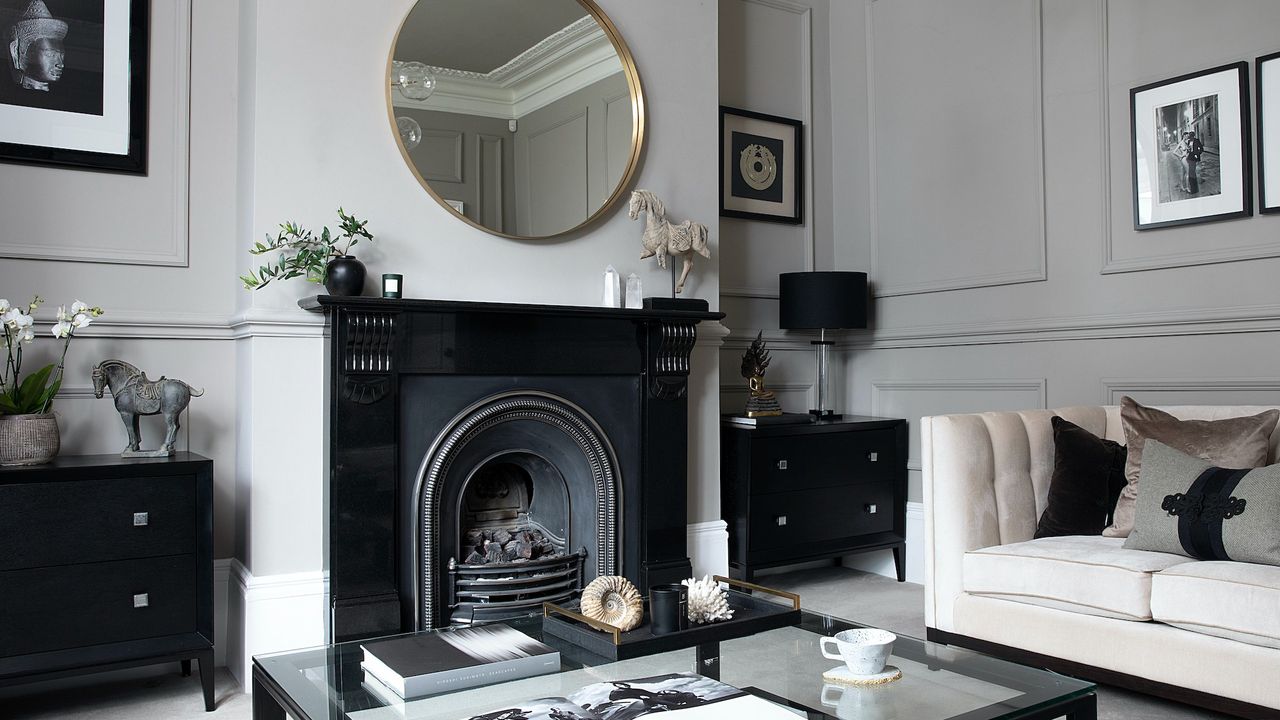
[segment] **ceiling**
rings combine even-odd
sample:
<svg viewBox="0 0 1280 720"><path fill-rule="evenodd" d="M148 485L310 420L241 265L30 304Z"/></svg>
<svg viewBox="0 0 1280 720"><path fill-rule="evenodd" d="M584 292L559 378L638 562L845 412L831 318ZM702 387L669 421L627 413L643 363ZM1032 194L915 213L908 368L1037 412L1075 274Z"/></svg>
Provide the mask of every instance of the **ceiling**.
<svg viewBox="0 0 1280 720"><path fill-rule="evenodd" d="M419 0L408 16L396 41L394 60L423 62L429 65L483 73L496 69L544 39L590 13L575 0Z"/></svg>

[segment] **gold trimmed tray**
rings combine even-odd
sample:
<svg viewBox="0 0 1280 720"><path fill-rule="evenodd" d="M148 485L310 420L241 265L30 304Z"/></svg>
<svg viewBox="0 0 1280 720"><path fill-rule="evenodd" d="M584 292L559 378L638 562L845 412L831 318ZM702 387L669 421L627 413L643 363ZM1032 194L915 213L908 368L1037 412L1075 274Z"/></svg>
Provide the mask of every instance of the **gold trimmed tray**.
<svg viewBox="0 0 1280 720"><path fill-rule="evenodd" d="M664 634L653 635L647 612L640 626L630 631L584 616L574 608L544 602L543 635L558 638L607 659L620 660L643 656L741 637L796 624L800 619L800 595L715 575L714 580L730 585L728 600L735 616L729 620L703 625L692 625L686 630ZM788 605L779 604L747 593L735 591L735 587L784 598L789 601Z"/></svg>

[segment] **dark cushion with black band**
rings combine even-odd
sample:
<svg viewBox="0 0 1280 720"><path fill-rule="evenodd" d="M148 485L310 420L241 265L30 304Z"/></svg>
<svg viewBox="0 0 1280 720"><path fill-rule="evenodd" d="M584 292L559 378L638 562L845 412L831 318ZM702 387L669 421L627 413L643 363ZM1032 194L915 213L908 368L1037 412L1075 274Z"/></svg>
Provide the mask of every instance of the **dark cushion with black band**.
<svg viewBox="0 0 1280 720"><path fill-rule="evenodd" d="M1144 450L1133 531L1124 544L1124 548L1179 554L1203 560L1230 560L1280 566L1280 464L1253 469L1219 468L1208 462L1188 455L1149 438Z"/></svg>
<svg viewBox="0 0 1280 720"><path fill-rule="evenodd" d="M1045 509L1040 518L1034 538L1079 535L1099 535L1109 523L1111 512L1121 491L1125 486L1126 448L1115 441L1100 438L1058 415L1051 418L1055 450L1054 466Z"/></svg>

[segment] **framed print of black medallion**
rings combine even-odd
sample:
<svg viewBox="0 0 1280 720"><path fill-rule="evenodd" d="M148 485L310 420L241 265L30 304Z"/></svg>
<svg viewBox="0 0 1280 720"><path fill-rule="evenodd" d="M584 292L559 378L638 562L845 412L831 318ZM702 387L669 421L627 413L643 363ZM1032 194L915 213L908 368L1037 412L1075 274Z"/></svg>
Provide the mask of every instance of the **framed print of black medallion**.
<svg viewBox="0 0 1280 720"><path fill-rule="evenodd" d="M1132 179L1134 228L1142 230L1246 217L1252 214L1252 181L1247 62L1238 62L1134 88L1130 90Z"/></svg>
<svg viewBox="0 0 1280 720"><path fill-rule="evenodd" d="M0 33L3 37L6 73L0 73L0 161L138 174L146 174L147 101L149 0L0 0Z"/></svg>
<svg viewBox="0 0 1280 720"><path fill-rule="evenodd" d="M801 121L721 106L720 111L720 177L721 183L720 216L794 224L803 223L803 125Z"/></svg>
<svg viewBox="0 0 1280 720"><path fill-rule="evenodd" d="M1256 58L1255 64L1256 112L1259 198L1259 212L1265 214L1280 213L1280 52Z"/></svg>

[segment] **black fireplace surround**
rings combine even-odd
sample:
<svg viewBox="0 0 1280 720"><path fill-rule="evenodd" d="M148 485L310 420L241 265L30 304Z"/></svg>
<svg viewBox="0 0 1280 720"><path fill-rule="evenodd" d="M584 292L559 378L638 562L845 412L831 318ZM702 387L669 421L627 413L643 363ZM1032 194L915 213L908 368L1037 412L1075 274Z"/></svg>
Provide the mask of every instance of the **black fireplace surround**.
<svg viewBox="0 0 1280 720"><path fill-rule="evenodd" d="M680 580L692 574L686 546L687 376L698 322L724 317L707 311L705 301L651 300L644 310L321 296L300 301L302 308L326 314L327 454L327 544L332 640L343 641L526 612L545 599L565 599L598 574L623 574L641 587Z"/></svg>

